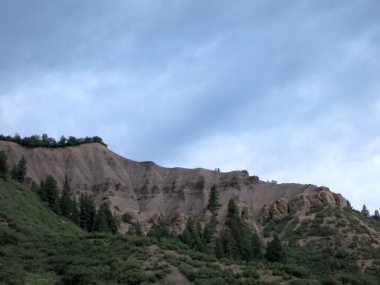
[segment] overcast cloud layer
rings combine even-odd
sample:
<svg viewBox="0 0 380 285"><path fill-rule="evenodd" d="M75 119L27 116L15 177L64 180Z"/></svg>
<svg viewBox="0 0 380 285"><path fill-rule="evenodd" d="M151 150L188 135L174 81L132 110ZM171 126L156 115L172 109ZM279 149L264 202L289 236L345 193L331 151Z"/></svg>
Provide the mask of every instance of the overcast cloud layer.
<svg viewBox="0 0 380 285"><path fill-rule="evenodd" d="M114 152L135 160L152 160L164 166L219 168L223 171L246 169L264 179L325 185L348 198L357 209L364 203L372 210L380 208L380 1L165 1L0 1L0 133L12 135L17 132L23 136L46 133L57 138L61 135L89 136L100 135Z"/></svg>

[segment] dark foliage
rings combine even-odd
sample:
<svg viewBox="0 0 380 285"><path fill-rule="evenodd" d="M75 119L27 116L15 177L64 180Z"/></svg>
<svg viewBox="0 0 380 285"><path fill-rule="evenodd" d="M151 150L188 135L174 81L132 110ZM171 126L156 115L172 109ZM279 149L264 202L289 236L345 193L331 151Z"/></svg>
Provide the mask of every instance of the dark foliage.
<svg viewBox="0 0 380 285"><path fill-rule="evenodd" d="M99 143L105 146L107 146L103 141L101 137L98 136L81 138L77 138L73 136L66 137L62 136L58 142L53 138L49 137L46 133L41 136L37 135L33 135L28 137L21 138L17 133L14 137L8 136L0 135L0 140L14 142L29 148L43 147L50 148L56 148L60 147L73 146L90 143Z"/></svg>
<svg viewBox="0 0 380 285"><path fill-rule="evenodd" d="M219 197L219 192L216 185L213 185L211 189L210 196L207 208L215 215L219 207L218 201Z"/></svg>
<svg viewBox="0 0 380 285"><path fill-rule="evenodd" d="M369 217L370 215L370 213L366 206L367 205L363 205L361 212L365 217Z"/></svg>
<svg viewBox="0 0 380 285"><path fill-rule="evenodd" d="M231 199L228 205L227 217L226 218L225 225L220 237L220 241L217 242L215 250L220 257L225 257L230 258L236 260L240 260L251 261L262 257L261 244L260 240L256 233L251 230L248 225L241 217L234 201Z"/></svg>
<svg viewBox="0 0 380 285"><path fill-rule="evenodd" d="M61 214L60 201L59 196L59 192L57 183L53 176L49 175L48 175L45 181L41 181L40 185L39 194L40 197L42 201L46 202L49 207L57 214Z"/></svg>
<svg viewBox="0 0 380 285"><path fill-rule="evenodd" d="M196 250L201 252L205 252L205 244L203 239L202 238L200 226L195 226L191 218L189 218L186 225L185 229L181 235L180 236L180 240L184 243L188 245L192 248Z"/></svg>
<svg viewBox="0 0 380 285"><path fill-rule="evenodd" d="M4 151L0 151L0 179L6 180L7 179L8 167L7 160L7 156Z"/></svg>
<svg viewBox="0 0 380 285"><path fill-rule="evenodd" d="M60 198L60 203L61 215L69 219L71 218L73 208L72 204L73 202L71 196L71 189L68 180L67 176L65 176L65 177L62 194Z"/></svg>
<svg viewBox="0 0 380 285"><path fill-rule="evenodd" d="M18 164L13 167L11 172L12 178L13 179L21 183L24 183L25 178L27 171L27 162L24 156L23 155L18 163Z"/></svg>
<svg viewBox="0 0 380 285"><path fill-rule="evenodd" d="M376 210L375 209L374 214L372 217L376 220L380 220L380 215L378 210Z"/></svg>
<svg viewBox="0 0 380 285"><path fill-rule="evenodd" d="M285 254L280 240L277 235L275 235L272 241L267 243L266 252L265 256L268 261L273 262L284 262L285 260Z"/></svg>
<svg viewBox="0 0 380 285"><path fill-rule="evenodd" d="M94 222L96 211L94 201L92 197L91 197L87 195L83 194L80 196L79 203L79 223L80 227L88 231L92 231L93 230Z"/></svg>
<svg viewBox="0 0 380 285"><path fill-rule="evenodd" d="M110 232L114 234L117 233L117 225L112 213L107 203L102 203L97 211L94 223L94 231L103 232Z"/></svg>

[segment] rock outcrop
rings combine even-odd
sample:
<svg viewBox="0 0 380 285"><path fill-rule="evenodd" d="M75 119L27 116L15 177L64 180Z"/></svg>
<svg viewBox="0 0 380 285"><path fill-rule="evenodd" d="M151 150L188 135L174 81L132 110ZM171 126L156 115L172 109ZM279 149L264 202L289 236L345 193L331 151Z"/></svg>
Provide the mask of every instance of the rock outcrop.
<svg viewBox="0 0 380 285"><path fill-rule="evenodd" d="M43 148L36 148L30 149L11 142L0 141L0 150L5 150L11 165L20 160L21 156L25 156L28 168L27 179L29 183L33 181L38 182L50 174L62 185L66 174L76 195L85 192L94 196L96 203L108 200L114 212L118 214L129 213L144 225L148 225L150 221L161 217L177 231L182 230L188 216L205 223L212 217L206 210L211 187L217 184L220 194L219 201L221 205L218 211L218 218L223 221L227 208L228 200L234 199L244 218L252 223L264 223L271 218L279 218L290 213L295 213L312 205L333 205L344 206L348 203L341 195L331 192L328 188L291 183L281 184L264 182L259 180L258 176L251 176L245 171L222 172L203 169L167 168L159 166L152 162L137 162L122 157L114 153L101 144L94 143L71 147L53 149Z"/></svg>
<svg viewBox="0 0 380 285"><path fill-rule="evenodd" d="M307 194L303 193L299 194L296 198L290 200L286 198L282 198L276 201L270 205L264 205L259 216L257 220L259 223L264 224L271 219L278 219L283 217L289 214L295 214L298 212L311 207L312 206L336 206L343 207L347 206L347 201L342 195L331 192L328 187L316 187L316 194Z"/></svg>

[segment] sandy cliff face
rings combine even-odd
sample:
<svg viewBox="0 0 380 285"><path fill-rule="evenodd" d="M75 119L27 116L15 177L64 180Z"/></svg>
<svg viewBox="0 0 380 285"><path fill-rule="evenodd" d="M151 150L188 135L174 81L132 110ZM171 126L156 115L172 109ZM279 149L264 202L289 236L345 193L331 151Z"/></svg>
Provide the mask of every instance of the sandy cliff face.
<svg viewBox="0 0 380 285"><path fill-rule="evenodd" d="M0 141L0 149L7 153L10 164L14 164L24 155L27 160L28 171L27 175L29 183L33 181L38 182L51 173L62 186L65 175L69 178L72 188L76 194L87 192L94 196L97 203L108 200L116 213L129 212L143 224L152 219L164 218L174 229L179 231L184 227L187 217L191 216L196 219L205 222L209 220L210 214L206 210L211 186L217 184L220 194L219 219L223 219L230 199L235 200L244 218L251 223L264 224L269 218L278 218L291 213L295 213L314 204L323 205L335 205L346 206L347 202L341 195L333 193L327 188L310 185L292 184L276 184L260 181L257 176L250 176L240 170L226 173L202 169L167 168L161 167L152 162L138 162L126 159L114 153L102 145L95 143L55 149L39 148L29 149L10 142Z"/></svg>

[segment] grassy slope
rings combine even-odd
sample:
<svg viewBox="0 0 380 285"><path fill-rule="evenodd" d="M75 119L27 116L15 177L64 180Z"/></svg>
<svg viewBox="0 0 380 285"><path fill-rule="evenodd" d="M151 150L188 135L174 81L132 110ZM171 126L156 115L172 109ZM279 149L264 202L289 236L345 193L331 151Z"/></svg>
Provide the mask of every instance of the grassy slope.
<svg viewBox="0 0 380 285"><path fill-rule="evenodd" d="M26 284L31 285L54 284L146 284L158 281L170 273L168 267L157 262L149 264L151 270L147 273L142 263L150 257L148 246L153 242L146 238L128 237L105 234L90 234L84 231L69 221L56 215L39 200L37 195L14 181L5 182L0 180L0 284Z"/></svg>
<svg viewBox="0 0 380 285"><path fill-rule="evenodd" d="M364 284L380 284L380 262L379 237L380 225L352 211L328 208L312 210L301 218L290 217L272 223L266 227L266 234L270 236L277 232L282 237L288 257L286 264L268 263L262 260L251 264L233 262L228 260L219 260L214 257L192 251L178 241L165 239L158 242L148 238L101 234L88 234L70 222L56 215L49 209L43 205L35 194L14 181L4 182L0 180L0 284L25 284L32 285L55 284L159 284L250 284ZM330 280L335 276L336 281Z"/></svg>
<svg viewBox="0 0 380 285"><path fill-rule="evenodd" d="M303 215L299 217L289 217L268 223L264 229L264 233L267 237L277 234L288 244L287 248L288 254L288 262L298 263L308 268L311 273L318 274L322 272L326 275L333 276L343 284L380 284L380 221L365 217L358 212L347 208L312 208Z"/></svg>
<svg viewBox="0 0 380 285"><path fill-rule="evenodd" d="M26 276L25 268L31 272L46 271L45 268L39 268L47 265L39 261L44 258L49 253L47 248L42 249L41 246L44 243L48 244L55 239L63 239L67 236L75 238L79 238L84 235L83 231L79 228L71 223L57 216L45 207L39 200L34 193L13 181L5 182L0 179L0 281L3 284L22 284L23 280Z"/></svg>

